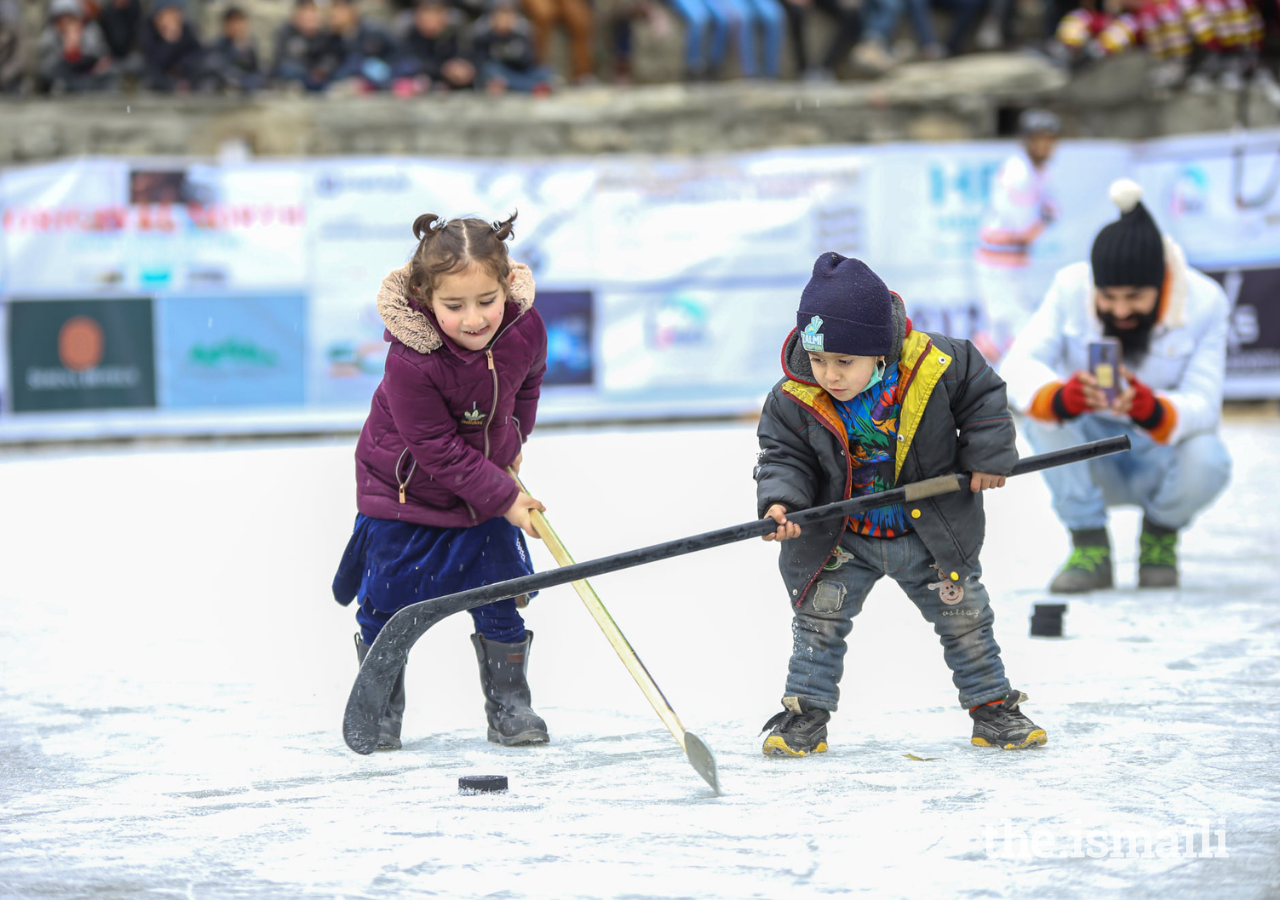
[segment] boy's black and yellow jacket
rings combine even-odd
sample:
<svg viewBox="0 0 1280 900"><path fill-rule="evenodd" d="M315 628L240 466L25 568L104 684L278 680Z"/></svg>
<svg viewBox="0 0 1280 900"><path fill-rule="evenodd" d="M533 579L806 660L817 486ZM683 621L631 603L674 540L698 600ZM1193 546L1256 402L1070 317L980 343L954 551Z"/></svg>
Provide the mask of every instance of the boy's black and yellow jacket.
<svg viewBox="0 0 1280 900"><path fill-rule="evenodd" d="M896 347L885 361L898 364L902 401L893 474L894 486L961 471L1008 475L1018 460L1013 422L1007 406L1005 384L970 342L913 330L895 294ZM782 362L785 377L773 388L764 406L757 434L761 448L755 472L759 516L775 503L793 511L851 498L854 473L846 430L829 395L817 385L797 331L793 331L783 345ZM907 504L906 514L945 577L964 582L977 567L986 527L981 495L965 490ZM780 544L780 570L794 602L799 605L836 549L845 529L845 520L832 520L804 527L801 537Z"/></svg>

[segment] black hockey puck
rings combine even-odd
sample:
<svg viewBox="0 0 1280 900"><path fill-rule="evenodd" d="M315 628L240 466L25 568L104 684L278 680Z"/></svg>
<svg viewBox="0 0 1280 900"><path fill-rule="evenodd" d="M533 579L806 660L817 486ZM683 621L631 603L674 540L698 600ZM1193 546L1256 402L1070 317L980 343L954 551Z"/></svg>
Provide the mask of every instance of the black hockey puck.
<svg viewBox="0 0 1280 900"><path fill-rule="evenodd" d="M459 777L459 793L466 794L504 792L508 790L508 777L499 775L473 775Z"/></svg>
<svg viewBox="0 0 1280 900"><path fill-rule="evenodd" d="M1031 619L1030 632L1031 636L1062 637L1062 617L1067 609L1067 604L1036 604Z"/></svg>

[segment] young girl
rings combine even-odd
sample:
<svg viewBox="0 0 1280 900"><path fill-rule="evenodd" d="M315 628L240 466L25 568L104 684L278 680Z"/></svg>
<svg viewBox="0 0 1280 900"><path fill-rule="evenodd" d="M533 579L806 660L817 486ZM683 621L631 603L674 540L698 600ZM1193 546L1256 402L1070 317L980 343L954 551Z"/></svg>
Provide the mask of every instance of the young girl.
<svg viewBox="0 0 1280 900"><path fill-rule="evenodd" d="M506 467L519 471L522 445L532 430L546 362L547 338L543 321L533 308L534 284L528 268L510 261L507 246L516 216L492 225L475 218L449 220L423 214L412 225L419 244L409 264L386 277L376 299L391 348L356 450L358 516L333 584L334 599L345 606L358 597L356 648L361 663L378 633L395 612L412 603L532 573L522 530L535 538L529 511L545 509L507 474ZM490 741L512 746L549 741L545 723L532 709L526 674L532 636L517 609L528 601L522 596L471 610ZM379 749L399 749L405 695L402 669L380 724Z"/></svg>

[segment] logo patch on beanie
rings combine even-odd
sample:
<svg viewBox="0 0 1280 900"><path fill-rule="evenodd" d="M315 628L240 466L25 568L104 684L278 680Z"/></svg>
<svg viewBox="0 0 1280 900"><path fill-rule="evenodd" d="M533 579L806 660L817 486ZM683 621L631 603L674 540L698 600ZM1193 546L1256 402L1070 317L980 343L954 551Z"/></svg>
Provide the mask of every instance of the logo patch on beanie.
<svg viewBox="0 0 1280 900"><path fill-rule="evenodd" d="M824 320L819 316L815 315L801 333L802 345L806 351L815 352L824 352L824 335L819 332Z"/></svg>

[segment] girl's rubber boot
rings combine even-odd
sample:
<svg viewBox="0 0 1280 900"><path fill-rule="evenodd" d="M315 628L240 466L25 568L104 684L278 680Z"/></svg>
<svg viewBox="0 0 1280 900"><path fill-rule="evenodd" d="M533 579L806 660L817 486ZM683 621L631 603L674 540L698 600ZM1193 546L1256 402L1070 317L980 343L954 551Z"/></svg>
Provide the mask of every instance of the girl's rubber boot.
<svg viewBox="0 0 1280 900"><path fill-rule="evenodd" d="M488 723L487 740L507 746L513 746L549 742L545 721L531 709L531 693L527 681L528 656L534 633L527 630L524 642L507 644L489 640L477 633L471 636L477 655Z"/></svg>
<svg viewBox="0 0 1280 900"><path fill-rule="evenodd" d="M405 671L402 667L394 683L388 705L379 722L379 737L376 750L401 750L401 727L406 704L405 683ZM354 636L358 660L361 665L370 649L370 645L365 644L362 640L361 635L358 633Z"/></svg>

